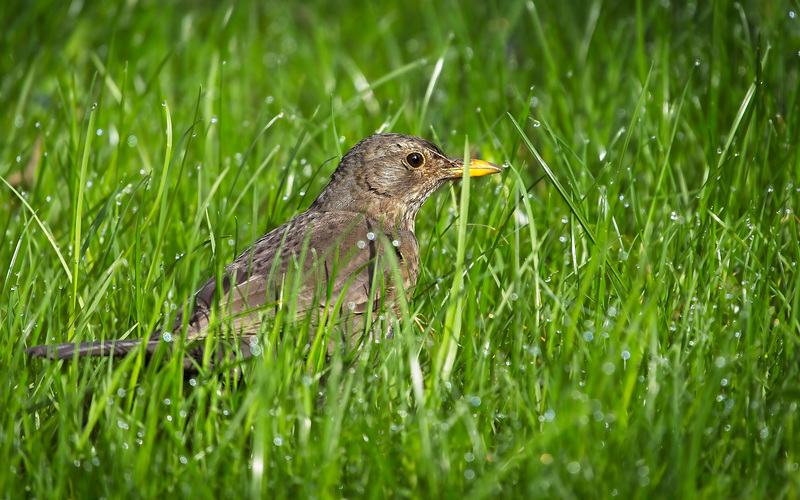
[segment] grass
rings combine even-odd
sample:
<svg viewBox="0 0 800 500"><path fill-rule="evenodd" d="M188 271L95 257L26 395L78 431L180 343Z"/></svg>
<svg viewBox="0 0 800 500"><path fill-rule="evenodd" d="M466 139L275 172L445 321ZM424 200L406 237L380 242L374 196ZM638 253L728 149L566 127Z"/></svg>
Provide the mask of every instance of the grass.
<svg viewBox="0 0 800 500"><path fill-rule="evenodd" d="M797 498L800 494L798 412L800 297L799 247L800 5L795 1L706 2L669 6L665 2L309 3L294 5L229 2L167 5L147 0L125 4L6 2L0 64L0 210L0 366L4 381L0 395L0 498L235 497ZM423 258L420 280L394 340L322 364L304 352L310 325L283 315L268 326L259 355L242 381L209 371L185 380L177 359L145 365L140 357L55 363L27 359L22 349L43 342L144 336L166 320L195 287L267 231L306 208L322 188L343 151L376 130L410 133L433 139L453 157L466 151L507 166L503 174L440 190L423 208L416 223Z"/></svg>

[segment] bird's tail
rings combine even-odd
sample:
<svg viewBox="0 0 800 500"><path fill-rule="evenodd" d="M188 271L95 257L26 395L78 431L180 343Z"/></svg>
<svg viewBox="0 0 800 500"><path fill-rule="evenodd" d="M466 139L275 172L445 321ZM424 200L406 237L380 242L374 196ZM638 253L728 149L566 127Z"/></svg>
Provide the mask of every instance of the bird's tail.
<svg viewBox="0 0 800 500"><path fill-rule="evenodd" d="M123 356L138 348L143 339L138 338L136 339L116 340L74 343L62 343L51 345L42 345L31 347L24 351L31 356L60 360L80 357ZM144 339L148 341L147 351L150 351L150 343L149 339Z"/></svg>

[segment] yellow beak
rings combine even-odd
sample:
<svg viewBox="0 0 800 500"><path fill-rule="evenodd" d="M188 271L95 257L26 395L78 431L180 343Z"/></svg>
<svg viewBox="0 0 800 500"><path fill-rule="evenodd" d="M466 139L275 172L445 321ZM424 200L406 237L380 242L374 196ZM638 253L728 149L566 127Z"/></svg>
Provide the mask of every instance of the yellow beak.
<svg viewBox="0 0 800 500"><path fill-rule="evenodd" d="M483 160L475 159L471 159L469 164L468 171L469 177L476 177L503 172L501 168L494 164ZM450 178L462 178L465 170L463 159L451 159L451 167L444 169L449 179Z"/></svg>

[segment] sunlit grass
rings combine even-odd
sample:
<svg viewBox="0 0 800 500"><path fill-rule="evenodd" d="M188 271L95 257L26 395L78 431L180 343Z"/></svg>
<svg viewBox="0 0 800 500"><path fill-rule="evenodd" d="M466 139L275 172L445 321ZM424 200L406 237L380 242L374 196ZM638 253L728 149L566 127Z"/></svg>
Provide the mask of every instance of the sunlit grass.
<svg viewBox="0 0 800 500"><path fill-rule="evenodd" d="M5 374L0 432L0 497L240 497L793 498L800 494L797 418L800 327L798 110L800 9L796 2L718 2L666 7L658 2L505 2L494 6L451 3L274 5L240 3L168 6L145 1L120 7L94 4L4 6L10 24L0 35L6 54L0 61L0 209L9 216L0 220L0 368ZM324 363L305 348L316 325L284 315L269 324L261 341L264 350L237 379L225 367L184 379L179 358L144 365L141 357L56 363L27 359L22 349L43 342L146 336L175 313L184 298L265 232L305 209L324 186L342 153L375 130L413 133L434 140L451 156L471 154L505 166L505 173L443 188L423 207L416 222L422 261L420 280L394 338Z"/></svg>

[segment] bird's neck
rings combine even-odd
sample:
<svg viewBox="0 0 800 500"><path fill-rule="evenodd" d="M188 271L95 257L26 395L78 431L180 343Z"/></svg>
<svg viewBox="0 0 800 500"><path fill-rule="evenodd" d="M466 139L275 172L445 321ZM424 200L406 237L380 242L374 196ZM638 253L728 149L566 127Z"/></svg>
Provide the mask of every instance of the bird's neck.
<svg viewBox="0 0 800 500"><path fill-rule="evenodd" d="M399 200L393 197L371 196L367 199L352 192L348 193L335 192L329 185L320 194L309 209L320 212L345 213L360 215L371 221L379 222L385 227L390 227L400 230L415 232L415 219L420 207L424 201L415 200L410 195L408 200L404 199Z"/></svg>
<svg viewBox="0 0 800 500"><path fill-rule="evenodd" d="M322 212L341 213L353 214L355 216L362 216L368 220L379 224L385 228L401 231L415 232L415 221L417 210L397 210L395 206L391 205L376 203L371 203L367 207L361 206L338 205L334 207L318 206L312 205L311 209Z"/></svg>

